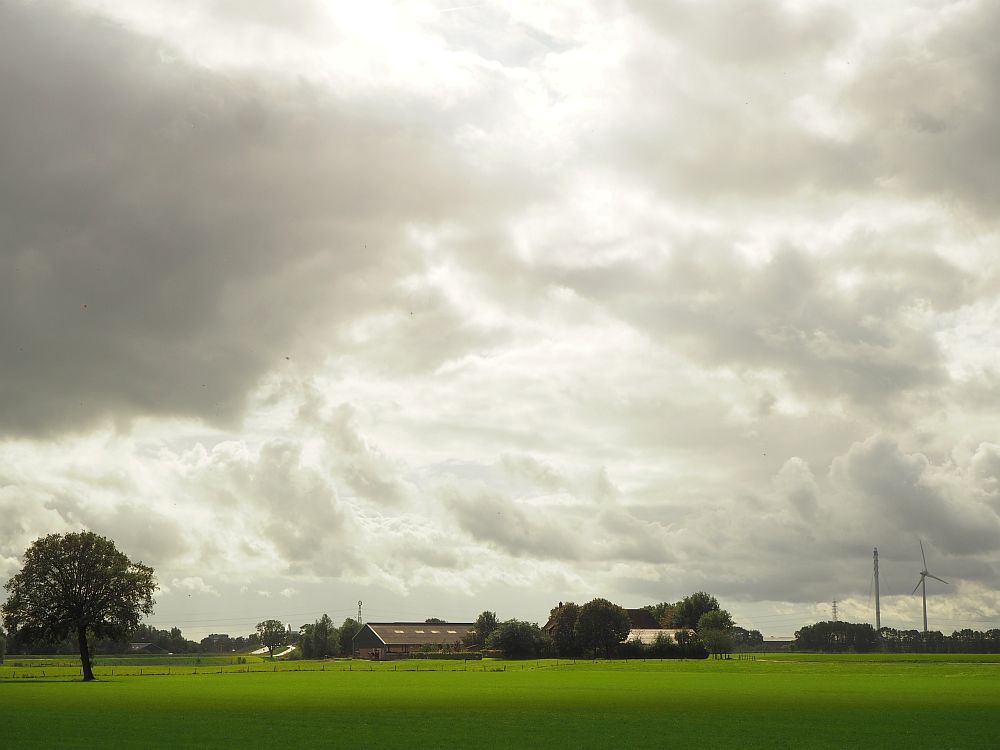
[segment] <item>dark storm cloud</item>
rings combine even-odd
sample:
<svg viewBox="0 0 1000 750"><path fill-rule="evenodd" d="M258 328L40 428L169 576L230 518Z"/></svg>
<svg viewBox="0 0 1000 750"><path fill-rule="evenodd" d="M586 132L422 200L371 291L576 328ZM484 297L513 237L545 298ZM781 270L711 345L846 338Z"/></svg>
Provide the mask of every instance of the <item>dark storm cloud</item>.
<svg viewBox="0 0 1000 750"><path fill-rule="evenodd" d="M423 270L419 249L406 247L405 222L434 222L493 204L443 145L441 135L411 120L394 104L347 103L301 82L218 74L179 62L157 44L92 17L79 16L47 4L6 3L0 11L0 150L0 222L4 240L0 255L0 432L38 434L141 414L190 415L225 423L239 414L247 392L267 370L312 356L317 337L337 335L336 323L348 315L406 305L393 281Z"/></svg>
<svg viewBox="0 0 1000 750"><path fill-rule="evenodd" d="M935 472L924 454L904 454L893 440L879 435L854 446L833 464L831 471L833 478L848 489L858 519L864 519L870 528L882 530L886 534L907 534L930 539L941 549L958 557L1000 551L1000 519L992 508L976 497L967 479L957 486Z"/></svg>

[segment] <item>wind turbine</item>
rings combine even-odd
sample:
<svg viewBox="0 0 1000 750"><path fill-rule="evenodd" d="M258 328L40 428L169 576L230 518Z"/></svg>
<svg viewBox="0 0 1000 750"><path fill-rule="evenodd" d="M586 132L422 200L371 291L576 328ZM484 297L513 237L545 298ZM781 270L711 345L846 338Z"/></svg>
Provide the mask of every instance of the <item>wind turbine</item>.
<svg viewBox="0 0 1000 750"><path fill-rule="evenodd" d="M923 564L923 569L920 574L920 579L918 583L911 594L915 594L918 588L922 589L923 609L923 631L925 638L928 632L927 625L926 590L926 578L932 578L948 585L948 582L930 573L927 569L926 559L922 543L920 539L920 545Z"/></svg>

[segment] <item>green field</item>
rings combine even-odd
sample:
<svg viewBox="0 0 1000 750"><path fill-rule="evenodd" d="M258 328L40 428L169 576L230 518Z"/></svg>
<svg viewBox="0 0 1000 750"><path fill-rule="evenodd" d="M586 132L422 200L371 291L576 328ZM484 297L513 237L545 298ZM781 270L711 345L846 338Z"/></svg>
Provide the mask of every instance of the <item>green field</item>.
<svg viewBox="0 0 1000 750"><path fill-rule="evenodd" d="M114 676L90 684L28 672L43 667L0 667L3 748L127 746L170 747L533 748L800 748L1000 748L1000 656L829 656L797 655L759 655L755 661L684 661L405 662L373 665L358 661L259 663L205 667L172 664L170 676Z"/></svg>

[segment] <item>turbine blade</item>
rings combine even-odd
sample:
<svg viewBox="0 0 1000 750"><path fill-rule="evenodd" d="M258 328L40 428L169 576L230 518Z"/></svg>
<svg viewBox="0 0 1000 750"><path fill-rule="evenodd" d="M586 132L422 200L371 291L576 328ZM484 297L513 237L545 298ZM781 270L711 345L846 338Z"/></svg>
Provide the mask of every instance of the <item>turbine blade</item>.
<svg viewBox="0 0 1000 750"><path fill-rule="evenodd" d="M929 577L939 581L943 583L948 584L948 582L932 574L928 573L927 572L927 577Z"/></svg>
<svg viewBox="0 0 1000 750"><path fill-rule="evenodd" d="M923 563L923 569L926 571L927 568L925 555L924 553L924 549L922 545L922 540L919 540L921 552Z"/></svg>
<svg viewBox="0 0 1000 750"><path fill-rule="evenodd" d="M911 593L911 595L915 594L916 592L920 587L923 582L923 577L921 577L920 582L919 580L914 589Z"/></svg>

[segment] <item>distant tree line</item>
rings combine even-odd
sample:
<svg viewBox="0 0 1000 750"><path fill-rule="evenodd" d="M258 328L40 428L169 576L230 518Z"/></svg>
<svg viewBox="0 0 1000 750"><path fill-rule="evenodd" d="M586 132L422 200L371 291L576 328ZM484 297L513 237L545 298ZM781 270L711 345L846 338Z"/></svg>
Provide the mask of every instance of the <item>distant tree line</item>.
<svg viewBox="0 0 1000 750"><path fill-rule="evenodd" d="M965 629L953 631L949 637L938 631L929 631L926 635L916 630L898 630L885 627L881 629L883 650L890 652L970 653L1000 653L1000 629L991 629L984 631Z"/></svg>
<svg viewBox="0 0 1000 750"><path fill-rule="evenodd" d="M938 631L930 631L926 634L917 630L900 630L884 627L877 633L872 625L865 623L852 623L840 621L826 621L804 627L795 633L795 648L801 650L832 652L865 652L880 651L894 653L1000 653L1000 629L977 631L970 629L956 630L949 637Z"/></svg>
<svg viewBox="0 0 1000 750"><path fill-rule="evenodd" d="M175 654L200 653L228 653L244 651L260 647L260 639L256 633L245 636L231 637L226 634L212 634L197 642L185 638L181 630L175 626L165 631L143 624L122 639L99 639L91 643L91 652L98 654L121 654L129 652L129 643L151 643L157 648ZM77 640L73 635L58 641L25 638L15 631L7 635L7 654L77 654L79 648Z"/></svg>
<svg viewBox="0 0 1000 750"><path fill-rule="evenodd" d="M840 621L825 621L806 626L795 632L795 648L801 650L832 652L854 652L863 653L877 650L879 642L878 635L872 625L867 623L852 623Z"/></svg>

